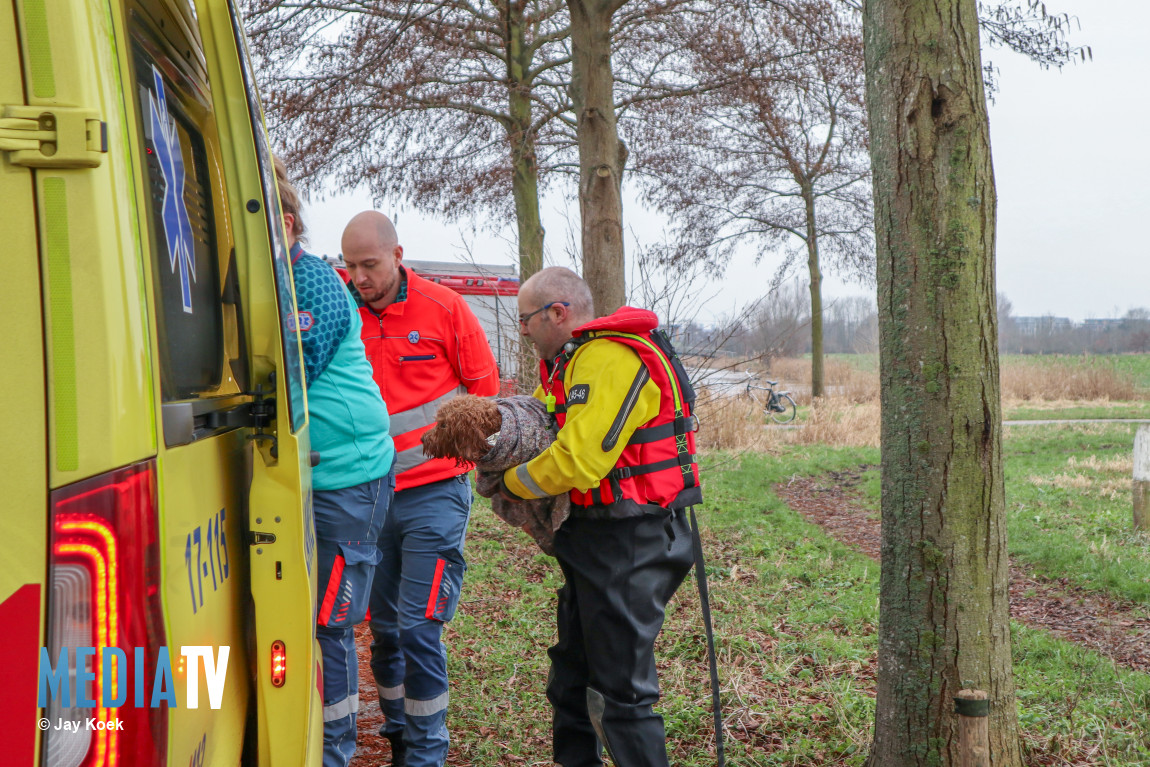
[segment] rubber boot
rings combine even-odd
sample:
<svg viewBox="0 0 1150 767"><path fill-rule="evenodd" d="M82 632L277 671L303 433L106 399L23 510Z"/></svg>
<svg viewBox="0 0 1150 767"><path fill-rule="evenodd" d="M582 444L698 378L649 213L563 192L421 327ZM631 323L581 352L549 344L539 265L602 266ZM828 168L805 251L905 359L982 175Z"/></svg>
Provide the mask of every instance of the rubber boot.
<svg viewBox="0 0 1150 767"><path fill-rule="evenodd" d="M668 767L669 763L667 755L664 723L662 717L652 711L650 706L630 706L615 704L593 688L587 688L588 713L594 728L608 755L617 767Z"/></svg>
<svg viewBox="0 0 1150 767"><path fill-rule="evenodd" d="M390 743L391 747L391 758L390 767L406 767L406 746L403 740L403 733L386 736Z"/></svg>

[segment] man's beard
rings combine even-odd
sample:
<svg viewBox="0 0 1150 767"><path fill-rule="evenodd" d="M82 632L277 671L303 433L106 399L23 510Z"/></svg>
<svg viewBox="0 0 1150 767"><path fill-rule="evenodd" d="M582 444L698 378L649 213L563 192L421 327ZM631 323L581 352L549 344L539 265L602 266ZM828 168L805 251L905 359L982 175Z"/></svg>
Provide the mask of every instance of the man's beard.
<svg viewBox="0 0 1150 767"><path fill-rule="evenodd" d="M368 292L361 288L356 287L360 292L361 298L368 304L373 304L383 299L395 286L400 278L397 273L391 280L387 282L376 291Z"/></svg>

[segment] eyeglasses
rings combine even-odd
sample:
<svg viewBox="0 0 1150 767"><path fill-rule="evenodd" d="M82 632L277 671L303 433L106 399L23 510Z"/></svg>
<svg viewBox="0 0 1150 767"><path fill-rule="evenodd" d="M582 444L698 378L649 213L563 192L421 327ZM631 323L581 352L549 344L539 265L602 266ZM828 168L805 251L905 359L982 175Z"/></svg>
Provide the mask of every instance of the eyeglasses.
<svg viewBox="0 0 1150 767"><path fill-rule="evenodd" d="M518 320L521 326L526 327L527 324L532 317L539 313L547 310L553 306L558 305L569 307L571 303L564 301L556 301L547 304L534 311L524 314L519 315Z"/></svg>

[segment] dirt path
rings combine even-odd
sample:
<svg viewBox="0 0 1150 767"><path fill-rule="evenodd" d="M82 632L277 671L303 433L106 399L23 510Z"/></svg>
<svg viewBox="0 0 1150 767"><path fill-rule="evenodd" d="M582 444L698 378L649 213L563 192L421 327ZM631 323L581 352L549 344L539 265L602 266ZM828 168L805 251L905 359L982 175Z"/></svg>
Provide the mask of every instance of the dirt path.
<svg viewBox="0 0 1150 767"><path fill-rule="evenodd" d="M1084 645L1124 667L1150 673L1150 619L1145 608L1101 593L1087 591L1069 584L1066 579L1052 580L1034 577L1015 562L1011 568L1010 599L1012 617L1031 626L1044 629L1059 637ZM877 560L880 552L880 522L877 514L862 506L855 488L861 480L861 472L874 467L862 466L858 471L832 472L820 478L795 477L790 482L774 486L776 493L793 509L823 528L833 537L860 550Z"/></svg>

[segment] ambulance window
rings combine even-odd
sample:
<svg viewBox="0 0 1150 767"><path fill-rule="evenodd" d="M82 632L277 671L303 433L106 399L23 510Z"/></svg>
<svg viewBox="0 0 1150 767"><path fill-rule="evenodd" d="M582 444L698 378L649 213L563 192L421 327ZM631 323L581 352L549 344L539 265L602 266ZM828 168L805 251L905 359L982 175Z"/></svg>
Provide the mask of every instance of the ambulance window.
<svg viewBox="0 0 1150 767"><path fill-rule="evenodd" d="M206 149L199 130L181 106L179 92L146 53L136 47L134 61L149 191L146 203L152 214L152 270L158 306L157 321L161 362L161 385L164 402L211 394L221 384L225 359L221 291Z"/></svg>
<svg viewBox="0 0 1150 767"><path fill-rule="evenodd" d="M296 432L304 426L306 410L304 397L305 385L299 350L299 331L294 320L293 292L289 252L284 238L280 206L269 204L278 199L277 188L273 166L273 158L264 126L257 88L239 15L232 14L232 25L234 38L241 53L240 61L248 102L264 199L270 202L262 208L268 222L268 228L274 256L274 270L278 300L288 396L288 410L292 425L292 432Z"/></svg>

